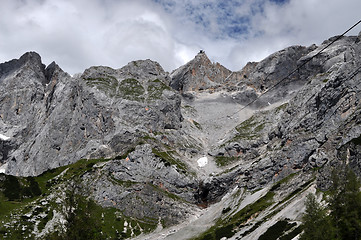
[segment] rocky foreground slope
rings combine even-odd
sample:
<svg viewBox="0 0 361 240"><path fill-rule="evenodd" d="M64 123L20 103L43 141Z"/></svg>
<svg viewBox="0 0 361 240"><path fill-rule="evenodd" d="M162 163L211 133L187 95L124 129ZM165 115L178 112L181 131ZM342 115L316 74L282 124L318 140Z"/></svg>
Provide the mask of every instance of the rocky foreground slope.
<svg viewBox="0 0 361 240"><path fill-rule="evenodd" d="M64 232L74 207L82 210L80 203L69 206L69 196L79 196L96 203L91 213L98 223L102 237L106 239L138 238L144 239L266 239L272 229L277 229L278 237L291 240L301 232L300 222L307 193L328 189L332 169L347 163L360 177L361 173L360 157L361 115L360 99L361 35L341 38L320 54L320 50L335 38L327 40L319 46L293 46L273 54L259 63L249 63L240 71L232 72L218 63L212 63L202 50L192 61L170 73L165 72L159 64L150 60L134 61L119 69L101 66L88 68L81 74L70 76L55 63L44 66L38 53L30 52L17 59L0 64L0 204L1 238L46 239L53 232ZM297 72L287 75L300 66Z"/></svg>

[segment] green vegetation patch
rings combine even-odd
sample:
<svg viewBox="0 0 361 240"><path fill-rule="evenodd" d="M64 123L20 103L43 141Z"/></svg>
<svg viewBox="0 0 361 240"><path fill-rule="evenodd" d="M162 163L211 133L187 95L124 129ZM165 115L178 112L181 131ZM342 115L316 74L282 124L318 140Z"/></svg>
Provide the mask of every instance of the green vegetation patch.
<svg viewBox="0 0 361 240"><path fill-rule="evenodd" d="M1 192L5 198L9 201L22 201L23 199L27 199L36 197L41 195L42 193L41 189L40 189L37 181L35 181L34 177L17 177L9 175L1 174L0 189L2 190Z"/></svg>
<svg viewBox="0 0 361 240"><path fill-rule="evenodd" d="M184 163L178 159L174 158L172 155L176 153L173 151L167 151L163 152L153 148L152 151L155 156L161 159L162 162L168 167L172 165L176 166L177 170L180 171L185 174L188 172L188 168L185 163Z"/></svg>
<svg viewBox="0 0 361 240"><path fill-rule="evenodd" d="M254 215L264 210L274 203L273 202L274 192L270 191L264 196L256 201L255 203L248 205L232 216L232 218L228 221L230 222L234 222L238 224L242 224Z"/></svg>
<svg viewBox="0 0 361 240"><path fill-rule="evenodd" d="M193 124L200 130L202 130L203 129L201 125L202 124L200 124L197 122L193 120Z"/></svg>
<svg viewBox="0 0 361 240"><path fill-rule="evenodd" d="M115 157L116 161L117 160L125 159L131 152L135 151L135 147L132 147L130 148L121 155Z"/></svg>
<svg viewBox="0 0 361 240"><path fill-rule="evenodd" d="M51 186L56 183L56 181L51 179L57 176L67 168L67 166L62 166L64 167L60 167L53 169L49 170L43 173L35 178L38 183L40 188L44 193L48 193Z"/></svg>
<svg viewBox="0 0 361 240"><path fill-rule="evenodd" d="M287 183L294 177L300 173L301 172L297 172L293 173L282 179L273 185L270 190L273 191L277 190L282 184Z"/></svg>
<svg viewBox="0 0 361 240"><path fill-rule="evenodd" d="M280 113L279 112L286 109L288 105L288 103L285 103L277 107L276 108L276 113Z"/></svg>
<svg viewBox="0 0 361 240"><path fill-rule="evenodd" d="M40 175L34 178L38 183L40 188L43 193L49 193L51 187L65 181L73 179L93 170L94 165L100 162L106 162L112 159L108 159L101 158L99 159L82 159L70 165L64 166L49 170ZM60 177L56 177L62 173L64 174Z"/></svg>
<svg viewBox="0 0 361 240"><path fill-rule="evenodd" d="M34 239L33 231L35 223L29 219L35 219L39 220L37 227L40 232L53 217L53 209L64 213L70 225L65 226L70 229L65 232L61 230L48 235L43 239L124 239L136 236L144 232L151 232L157 227L158 221L146 219L137 219L123 215L121 211L114 208L104 208L97 204L92 200L76 194L68 190L66 200L61 206L53 202L46 205L33 208L34 204L39 204L40 194L44 196L50 193L53 186L63 183L70 182L77 179L87 172L92 171L95 164L102 162L108 161L111 159L82 159L75 163L47 171L37 177L27 177L27 178L11 176L0 174L0 221L9 225L0 227L0 239L23 239L22 236L29 236L29 239ZM129 181L118 181L115 183L128 187L136 183ZM31 217L25 215L31 212Z"/></svg>
<svg viewBox="0 0 361 240"><path fill-rule="evenodd" d="M215 156L214 158L217 165L218 166L220 167L229 165L230 164L237 161L240 158L233 156L228 156L230 157L224 156Z"/></svg>
<svg viewBox="0 0 361 240"><path fill-rule="evenodd" d="M145 90L139 81L135 79L126 79L120 82L113 76L109 75L104 75L104 76L93 78L88 78L84 79L87 85L94 87L103 92L108 96L112 98L121 98L136 101L144 101L144 96Z"/></svg>
<svg viewBox="0 0 361 240"><path fill-rule="evenodd" d="M5 197L3 193L0 193L0 221L3 221L9 219L11 213L15 211L19 211L29 203L38 197L31 198L21 199L23 200L10 201ZM1 238L1 233L0 235L0 240Z"/></svg>
<svg viewBox="0 0 361 240"><path fill-rule="evenodd" d="M94 78L88 78L84 79L88 86L94 87L103 92L110 97L116 97L117 95L117 89L119 84L117 79L114 77L109 75L105 75L105 76Z"/></svg>
<svg viewBox="0 0 361 240"><path fill-rule="evenodd" d="M50 221L53 217L54 216L53 211L49 210L51 211L47 210L48 211L45 211L46 216L43 219L42 217L38 226L38 230L41 231L44 229L48 221Z"/></svg>
<svg viewBox="0 0 361 240"><path fill-rule="evenodd" d="M182 106L182 110L184 110L184 111L189 113L193 115L197 113L197 110L193 107L189 105L184 105Z"/></svg>
<svg viewBox="0 0 361 240"><path fill-rule="evenodd" d="M218 220L216 224L209 229L198 237L194 238L194 240L218 240L224 237L228 238L233 236L237 231L237 229L247 222L247 220L261 212L273 204L274 192L270 191L266 195L262 197L252 204L247 205L242 209L235 213L235 214L223 219Z"/></svg>
<svg viewBox="0 0 361 240"><path fill-rule="evenodd" d="M148 100L154 100L161 99L163 91L166 90L171 90L169 86L168 86L158 79L155 79L157 80L150 81L147 89L148 93Z"/></svg>
<svg viewBox="0 0 361 240"><path fill-rule="evenodd" d="M298 224L294 223L289 223L289 221L287 220L280 220L269 228L268 228L266 232L259 237L258 240L276 240L280 238L283 234Z"/></svg>
<svg viewBox="0 0 361 240"><path fill-rule="evenodd" d="M236 127L236 129L238 132L238 134L230 141L245 140L252 140L256 139L260 137L260 133L264 128L266 124L267 123L257 121L256 117L254 114L253 116L246 120Z"/></svg>
<svg viewBox="0 0 361 240"><path fill-rule="evenodd" d="M143 232L148 233L154 230L157 226L157 221L153 221L148 219L143 219L141 220L133 218L128 217L124 215L118 210L114 208L103 208L97 204L96 217L102 218L101 225L102 231L107 237L107 239L123 239L132 237L140 235ZM128 225L125 227L123 226Z"/></svg>
<svg viewBox="0 0 361 240"><path fill-rule="evenodd" d="M67 222L66 225L67 231L63 231L52 233L45 237L44 239L103 239L125 239L137 236L144 232L145 233L153 231L157 225L157 221L145 219L140 220L123 215L121 211L113 207L104 208L97 204L92 200L88 199L83 196L75 194L72 192L67 192L67 201L63 209L66 209L66 218Z"/></svg>
<svg viewBox="0 0 361 240"><path fill-rule="evenodd" d="M68 170L66 172L63 177L64 180L73 179L79 176L81 176L87 172L92 171L94 165L100 162L105 162L110 160L112 159L107 159L101 158L99 159L82 159L74 163L67 166Z"/></svg>
<svg viewBox="0 0 361 240"><path fill-rule="evenodd" d="M114 178L114 177L110 172L108 178L111 182L112 182L116 184L124 187L127 188L131 187L137 184L139 184L141 183L133 181L127 180L122 180Z"/></svg>
<svg viewBox="0 0 361 240"><path fill-rule="evenodd" d="M308 187L315 179L316 178L312 178L312 179L308 181L303 184L298 188L291 192L287 197L283 199L280 203L281 204L287 201L292 198L292 197L305 190L307 186Z"/></svg>
<svg viewBox="0 0 361 240"><path fill-rule="evenodd" d="M180 201L185 202L185 200L178 196L172 193L161 188L160 187L150 183L146 183L150 186L156 191L157 191L163 195L171 199L176 201Z"/></svg>
<svg viewBox="0 0 361 240"><path fill-rule="evenodd" d="M124 79L119 85L117 96L126 99L136 101L142 101L144 100L144 96L145 90L138 80L134 79Z"/></svg>
<svg viewBox="0 0 361 240"><path fill-rule="evenodd" d="M2 219L13 211L19 211L29 203L34 201L42 195L50 194L50 188L55 185L67 180L72 179L83 174L88 171L91 171L93 164L103 161L109 161L106 159L95 159L89 160L83 159L75 163L47 171L36 177L17 177L9 175L0 174L0 219ZM60 174L67 169L67 171L61 178L57 177Z"/></svg>

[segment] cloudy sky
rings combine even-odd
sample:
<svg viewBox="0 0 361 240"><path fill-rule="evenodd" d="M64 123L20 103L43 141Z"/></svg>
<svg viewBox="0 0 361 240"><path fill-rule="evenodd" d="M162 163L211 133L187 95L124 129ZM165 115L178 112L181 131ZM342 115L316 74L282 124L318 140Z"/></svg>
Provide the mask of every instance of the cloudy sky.
<svg viewBox="0 0 361 240"><path fill-rule="evenodd" d="M48 64L54 60L66 71L72 74L83 71L90 66L103 65L119 68L133 60L148 58L159 62L168 72L192 59L201 49L205 50L210 59L215 62L219 62L231 70L239 70L249 61L259 61L274 52L291 45L304 45L319 44L324 40L334 35L341 34L361 18L361 0L190 0L0 0L0 63L19 57L27 51L36 51L41 55L44 63ZM348 35L357 35L361 30L360 24Z"/></svg>

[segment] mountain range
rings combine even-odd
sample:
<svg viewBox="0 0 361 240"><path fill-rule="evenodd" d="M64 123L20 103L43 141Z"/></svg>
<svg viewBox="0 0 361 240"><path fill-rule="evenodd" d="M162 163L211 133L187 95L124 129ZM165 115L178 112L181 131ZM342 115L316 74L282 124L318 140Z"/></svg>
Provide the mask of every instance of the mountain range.
<svg viewBox="0 0 361 240"><path fill-rule="evenodd" d="M149 59L134 61L118 69L95 65L72 77L54 62L46 67L37 52L28 52L19 58L0 64L0 220L2 224L0 235L1 239L50 239L56 235L68 232L69 217L78 209L90 212L94 226L99 226L100 239L268 239L265 234L278 227L277 238L292 239L299 236L306 195L317 192L319 202L331 183L331 171L346 165L361 177L361 83L361 34L354 36L332 37L318 46L292 46L277 52L259 62L251 62L239 71L230 71L219 63L213 63L202 50L188 63L169 73L158 63ZM80 196L79 202L68 202L75 196ZM83 202L93 204L91 209L82 206Z"/></svg>

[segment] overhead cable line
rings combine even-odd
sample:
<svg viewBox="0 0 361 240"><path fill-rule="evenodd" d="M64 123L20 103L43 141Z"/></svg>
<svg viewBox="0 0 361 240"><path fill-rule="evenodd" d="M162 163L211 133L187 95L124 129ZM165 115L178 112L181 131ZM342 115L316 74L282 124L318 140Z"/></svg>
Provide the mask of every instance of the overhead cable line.
<svg viewBox="0 0 361 240"><path fill-rule="evenodd" d="M233 116L238 113L242 111L249 106L254 103L271 90L286 80L292 75L299 70L308 63L314 58L318 56L324 51L328 48L334 43L343 37L354 28L359 24L361 23L361 20L360 20L348 29L343 33L336 38L324 47L318 52L314 55L312 56L288 74L284 77L278 82L266 90L258 96L255 99L248 103L239 110L228 116ZM265 78L266 81L269 75Z"/></svg>
<svg viewBox="0 0 361 240"><path fill-rule="evenodd" d="M346 82L352 79L360 72L361 72L361 66L354 71L349 74L344 81ZM298 124L302 122L308 115L309 114L305 114L300 120L296 122L292 125L287 128L291 129L297 125ZM341 106L339 106L328 116L327 120L328 120L334 115L335 115ZM346 87L342 94L346 93L347 88ZM324 119L323 122L325 121Z"/></svg>

